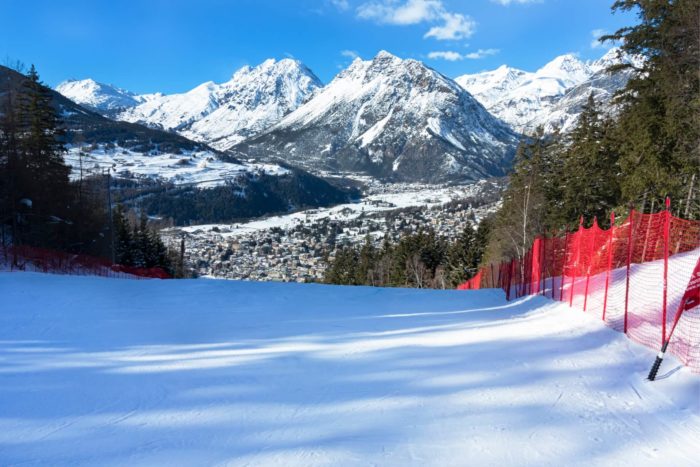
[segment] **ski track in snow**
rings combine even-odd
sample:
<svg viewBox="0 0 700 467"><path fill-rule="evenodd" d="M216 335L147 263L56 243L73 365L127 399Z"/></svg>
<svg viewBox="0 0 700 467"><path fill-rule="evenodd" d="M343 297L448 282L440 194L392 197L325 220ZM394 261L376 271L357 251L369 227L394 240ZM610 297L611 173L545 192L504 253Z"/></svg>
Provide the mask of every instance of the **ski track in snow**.
<svg viewBox="0 0 700 467"><path fill-rule="evenodd" d="M506 303L501 291L438 291L209 280L145 281L44 275L33 273L0 273L4 305L0 323L0 465L483 465L555 466L566 465L698 465L697 448L700 438L700 379L668 357L660 373L669 376L652 383L643 381L655 354L583 313L537 296Z"/></svg>

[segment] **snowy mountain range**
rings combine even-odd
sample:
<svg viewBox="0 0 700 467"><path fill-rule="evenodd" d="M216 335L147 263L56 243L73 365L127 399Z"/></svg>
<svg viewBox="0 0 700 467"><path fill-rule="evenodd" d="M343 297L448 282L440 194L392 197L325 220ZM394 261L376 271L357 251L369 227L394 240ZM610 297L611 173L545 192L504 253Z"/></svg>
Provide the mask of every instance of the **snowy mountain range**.
<svg viewBox="0 0 700 467"><path fill-rule="evenodd" d="M519 133L530 133L540 124L548 132L558 128L567 131L572 127L590 93L610 112L613 93L624 86L632 72L623 70L611 76L606 70L610 65L639 62L612 49L598 60L585 62L570 54L559 56L535 72L529 72L504 65L495 70L450 79L415 60L404 60L382 51L372 60L357 59L325 87L308 67L295 59L268 60L257 66L240 68L226 83L206 82L185 93L167 95L160 93L138 95L115 86L98 83L90 79L60 83L57 90L70 99L114 120L138 123L156 129L169 131L220 150L231 150L242 158L262 161L281 160L317 172L335 171L368 174L382 180L403 181L442 182L502 175L507 171Z"/></svg>
<svg viewBox="0 0 700 467"><path fill-rule="evenodd" d="M628 63L639 66L639 59L625 55L615 48L610 50L599 60L584 62L571 54L559 56L535 72L528 72L504 65L492 71L465 75L455 78L457 82L468 91L493 114L508 123L517 131L524 133L532 133L540 124L548 132L558 128L565 132L574 125L583 105L592 91L605 110L611 110L611 100L614 92L624 87L631 74L631 70L621 70L614 74L607 73L607 68L615 64Z"/></svg>
<svg viewBox="0 0 700 467"><path fill-rule="evenodd" d="M127 207L136 202L151 215L172 217L177 222L188 223L192 220L203 219L214 222L226 222L237 219L289 212L298 209L333 205L348 201L356 192L340 184L335 185L297 168L270 164L259 164L236 160L227 154L173 132L152 128L139 124L110 119L93 110L98 106L108 109L117 109L127 92L111 93L111 99L94 99L92 109L81 106L58 92L47 89L51 102L65 129L66 163L71 166L73 179L101 176L107 169L130 189L143 190L141 195L134 198L124 197L122 201ZM27 77L12 69L0 65L0 81L3 91L19 92L26 87ZM104 96L104 87L84 81L83 90L101 90L95 97Z"/></svg>
<svg viewBox="0 0 700 467"><path fill-rule="evenodd" d="M444 182L451 180L475 179L504 174L510 164L518 137L506 124L491 115L472 96L453 81L418 61L401 59L383 50L372 60L357 59L308 102L289 114L269 130L233 147L233 153L265 160L281 159L311 170L324 170L362 173L386 180L398 181Z"/></svg>
<svg viewBox="0 0 700 467"><path fill-rule="evenodd" d="M246 66L237 71L229 81L220 84L206 82L185 93L166 95L160 93L137 95L110 85L101 84L89 79L63 82L55 88L65 96L82 105L88 106L112 118L125 121L144 124L150 127L174 131L192 140L205 143L221 151L269 127L282 117L308 100L322 85L318 78L301 62L290 59L277 60L270 59L255 67Z"/></svg>
<svg viewBox="0 0 700 467"><path fill-rule="evenodd" d="M99 83L91 79L86 79L82 80L71 80L65 81L56 86L56 90L66 97L83 106L108 116L114 117L127 108L134 107L145 100L147 96L140 96L126 90L110 85Z"/></svg>

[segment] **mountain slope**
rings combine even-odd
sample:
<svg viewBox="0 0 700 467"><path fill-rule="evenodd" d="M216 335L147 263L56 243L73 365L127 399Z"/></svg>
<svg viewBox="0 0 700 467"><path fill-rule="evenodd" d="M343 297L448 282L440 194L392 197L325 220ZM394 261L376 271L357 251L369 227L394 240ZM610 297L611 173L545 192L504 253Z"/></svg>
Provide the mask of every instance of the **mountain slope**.
<svg viewBox="0 0 700 467"><path fill-rule="evenodd" d="M66 143L70 145L75 144L98 146L105 145L146 153L153 151L179 153L190 151L203 151L216 152L204 144L192 141L179 135L127 122L115 121L105 117L96 111L85 108L56 91L48 89L51 95L52 103L60 117L66 131ZM11 91L16 92L20 91L23 83L27 78L23 75L7 67L0 66L0 94Z"/></svg>
<svg viewBox="0 0 700 467"><path fill-rule="evenodd" d="M153 96L149 95L140 96L126 90L110 85L97 82L91 79L85 79L83 80L71 80L65 81L56 86L55 90L72 101L82 106L95 111L103 115L113 117L127 108L133 107Z"/></svg>
<svg viewBox="0 0 700 467"><path fill-rule="evenodd" d="M463 75L454 80L468 91L485 106L489 106L495 103L505 94L516 88L532 78L533 74L522 70L510 67L504 64L495 70L469 75Z"/></svg>
<svg viewBox="0 0 700 467"><path fill-rule="evenodd" d="M403 60L386 52L380 52L372 61L356 60L308 102L285 117L268 131L233 147L233 153L264 160L282 159L310 170L343 171L370 175L380 179L398 181L443 182L454 180L474 179L504 174L511 161L518 136L504 123L490 115L474 98L456 83L415 60Z"/></svg>
<svg viewBox="0 0 700 467"><path fill-rule="evenodd" d="M0 318L0 357L4 362L1 386L4 465L179 465L364 466L368 465L421 466L475 465L480 466L696 466L700 379L669 356L661 369L665 377L653 383L643 381L656 353L609 329L598 319L542 297L506 302L501 290L455 291L216 280L128 280L18 272L0 274L3 308Z"/></svg>
<svg viewBox="0 0 700 467"><path fill-rule="evenodd" d="M58 86L57 90L80 103L91 107L112 118L146 125L152 127L176 132L190 139L201 142L222 150L269 127L310 98L322 85L314 73L299 61L288 59L278 61L271 59L255 67L244 67L237 71L229 81L220 84L206 82L185 93L166 95L161 94L137 95L114 87L89 80L66 82Z"/></svg>
<svg viewBox="0 0 700 467"><path fill-rule="evenodd" d="M509 68L504 65L496 70L458 77L455 81L471 93L493 114L507 122L516 130L526 133L532 133L537 126L543 126L548 133L556 128L566 131L575 123L580 111L588 96L592 92L605 109L609 109L613 93L625 86L631 71L620 71L612 75L606 71L609 66L622 63L634 63L637 59L619 54L618 49L612 49L596 61L584 63L574 56L569 54L558 57L533 73Z"/></svg>
<svg viewBox="0 0 700 467"><path fill-rule="evenodd" d="M156 198L165 208L159 212L155 206L149 213L159 215L173 211L181 204L183 191L189 196L199 195L203 188L217 191L204 195L214 200L237 192L236 205L228 210L200 213L190 211L188 219L206 218L211 221L226 221L236 218L282 212L312 206L325 206L347 201L350 195L347 190L334 186L319 178L297 169L284 167L274 164L252 164L240 162L229 155L174 133L147 127L139 124L112 120L79 105L57 92L49 89L54 106L66 131L65 141L68 149L64 159L73 169L74 178L82 172L87 176L101 173L109 167L120 183L139 185L140 189L149 191L149 199ZM27 77L6 67L0 67L0 97L10 90L19 91ZM137 202L144 201L139 194Z"/></svg>

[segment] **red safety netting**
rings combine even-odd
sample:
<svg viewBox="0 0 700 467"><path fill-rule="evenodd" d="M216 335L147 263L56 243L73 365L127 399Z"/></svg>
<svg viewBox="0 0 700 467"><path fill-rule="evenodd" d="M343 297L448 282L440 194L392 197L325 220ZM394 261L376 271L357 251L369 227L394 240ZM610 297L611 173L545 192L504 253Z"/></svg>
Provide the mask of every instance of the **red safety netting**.
<svg viewBox="0 0 700 467"><path fill-rule="evenodd" d="M583 218L576 232L537 237L524 257L500 264L484 266L474 278L462 285L460 289L501 288L506 292L507 299L538 294L560 301L599 318L612 328L625 333L632 339L657 350L669 336L676 319L679 319L669 345L669 351L695 372L700 372L700 306L688 310L677 317L676 313L700 256L700 222L675 218L668 210L654 214L644 214L633 211L625 221L616 225L613 216L609 230L601 229L595 219L591 227L583 228Z"/></svg>
<svg viewBox="0 0 700 467"><path fill-rule="evenodd" d="M482 288L482 281L483 271L480 270L477 274L470 279L463 283L457 286L457 290L473 290Z"/></svg>
<svg viewBox="0 0 700 467"><path fill-rule="evenodd" d="M74 275L89 275L118 278L133 278L140 279L151 278L168 279L172 277L162 268L140 268L115 264L105 259L85 255L69 253L27 246L21 246L15 247L0 247L0 270L17 271L15 270Z"/></svg>

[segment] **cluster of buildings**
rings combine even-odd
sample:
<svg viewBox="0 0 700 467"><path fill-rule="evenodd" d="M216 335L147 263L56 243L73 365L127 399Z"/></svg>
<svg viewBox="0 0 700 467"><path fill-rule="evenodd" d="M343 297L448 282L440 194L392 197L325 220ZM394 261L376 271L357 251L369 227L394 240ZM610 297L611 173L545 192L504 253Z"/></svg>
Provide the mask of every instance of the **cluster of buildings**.
<svg viewBox="0 0 700 467"><path fill-rule="evenodd" d="M212 225L170 229L163 232L166 241L177 242L184 237L186 262L198 275L240 280L314 282L322 281L327 267L338 248L361 244L369 240L378 247L387 239L396 244L402 236L430 229L448 240L454 240L470 222L474 227L479 220L497 208L501 192L488 191L464 198L441 202L437 199L429 200L423 205L398 207L390 201L379 199L366 199L356 204L327 209L316 209L245 224Z"/></svg>

